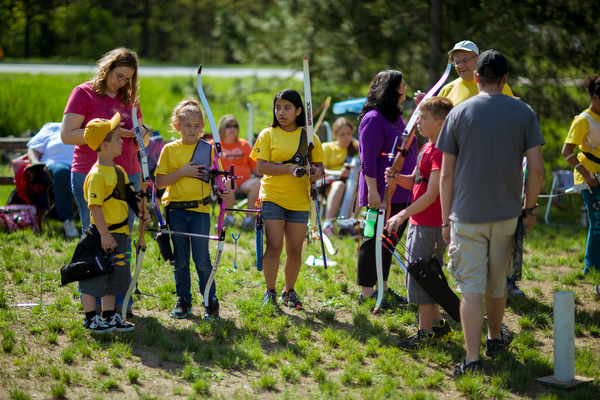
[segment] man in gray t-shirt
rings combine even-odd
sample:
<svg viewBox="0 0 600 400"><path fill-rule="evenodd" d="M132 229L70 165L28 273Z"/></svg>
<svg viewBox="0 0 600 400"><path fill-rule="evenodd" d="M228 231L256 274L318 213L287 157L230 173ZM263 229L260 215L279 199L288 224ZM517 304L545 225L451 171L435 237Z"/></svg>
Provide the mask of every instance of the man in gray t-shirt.
<svg viewBox="0 0 600 400"><path fill-rule="evenodd" d="M444 153L441 177L441 195L444 240L449 243L449 270L457 281L462 294L461 315L467 355L455 368L454 375L461 375L468 371L481 369L479 358L484 311L484 294L488 325L486 355L492 357L510 343L513 334L502 323L506 301L506 277L510 275L515 232L518 218L522 213L521 198L521 170L523 154L527 157L529 172L526 189L525 212L525 224L527 231L535 225L536 202L543 182L543 162L541 146L545 143L535 113L527 104L502 94L508 73L507 62L502 54L493 49L480 54L475 80L479 88L479 94L459 104L450 112L442 129L437 145Z"/></svg>

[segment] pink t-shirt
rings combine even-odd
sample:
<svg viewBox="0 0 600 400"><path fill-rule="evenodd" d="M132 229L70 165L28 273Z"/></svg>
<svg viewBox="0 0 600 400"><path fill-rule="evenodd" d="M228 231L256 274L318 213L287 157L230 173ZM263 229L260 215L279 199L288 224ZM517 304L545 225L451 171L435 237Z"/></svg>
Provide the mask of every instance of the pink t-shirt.
<svg viewBox="0 0 600 400"><path fill-rule="evenodd" d="M132 111L132 107L124 104L120 101L118 95L113 98L107 95L102 98L91 88L90 82L85 82L74 89L71 94L67 103L64 113L71 113L81 115L85 117L83 122L81 128L85 127L89 121L95 118L111 119L117 111L121 116L122 127L126 129L133 129L133 124L131 116ZM141 171L137 155L137 142L132 138L123 138L122 155L114 159L115 164L122 166L128 175L136 174ZM72 171L78 173L87 174L97 159L97 153L87 145L76 145L73 158ZM142 118L141 110L138 104L137 111L137 119Z"/></svg>
<svg viewBox="0 0 600 400"><path fill-rule="evenodd" d="M437 149L434 144L428 142L422 148L417 160L418 169L413 188L413 202L426 193L428 187L428 183L432 171L437 170L441 170L443 154L441 150ZM414 225L430 226L433 227L442 225L442 217L440 197L439 193L434 202L424 210L417 214L413 215L410 219L410 223ZM419 174L422 177L419 179Z"/></svg>

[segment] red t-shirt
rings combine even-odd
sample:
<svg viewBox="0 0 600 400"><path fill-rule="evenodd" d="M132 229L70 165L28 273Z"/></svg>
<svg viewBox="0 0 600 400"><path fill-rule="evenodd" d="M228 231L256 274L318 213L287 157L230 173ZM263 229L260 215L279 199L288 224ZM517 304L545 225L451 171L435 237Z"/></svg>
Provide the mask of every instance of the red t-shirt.
<svg viewBox="0 0 600 400"><path fill-rule="evenodd" d="M250 158L252 148L247 140L240 138L235 143L227 143L221 142L222 152L223 152L222 165L224 169L228 170L233 163L234 167L234 173L238 178L235 182L236 185L240 185L245 181L251 178L252 170L256 168L256 161ZM214 140L210 140L209 142L214 145Z"/></svg>
<svg viewBox="0 0 600 400"><path fill-rule="evenodd" d="M428 187L428 183L432 171L437 170L441 170L443 153L442 151L436 148L434 144L428 142L423 146L417 159L417 174L415 178L415 183L413 187L413 202L426 193ZM410 217L410 223L414 225L431 226L441 226L442 222L442 217L440 197L438 193L436 200L423 211ZM420 180L419 175L422 177Z"/></svg>
<svg viewBox="0 0 600 400"><path fill-rule="evenodd" d="M85 128L88 122L95 118L100 118L111 119L117 111L121 116L122 127L126 129L133 129L133 124L131 116L132 110L132 106L123 104L119 99L118 95L113 98L107 95L102 98L92 89L90 82L85 82L74 89L71 94L67 103L64 113L71 113L84 116L84 120L82 124L81 128ZM137 141L132 138L123 138L122 154L114 159L115 164L122 166L128 175L135 174L141 171L137 155ZM97 153L87 145L76 145L74 152L72 170L74 172L87 174L97 159ZM142 118L142 113L138 104L137 111L137 119Z"/></svg>

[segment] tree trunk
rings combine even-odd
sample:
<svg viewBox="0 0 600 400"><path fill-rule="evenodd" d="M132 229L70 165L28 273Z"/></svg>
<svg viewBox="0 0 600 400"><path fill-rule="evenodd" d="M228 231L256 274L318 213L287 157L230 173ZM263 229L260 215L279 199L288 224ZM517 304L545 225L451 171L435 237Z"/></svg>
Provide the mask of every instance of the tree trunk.
<svg viewBox="0 0 600 400"><path fill-rule="evenodd" d="M443 57L442 46L442 0L431 0L430 5L430 13L431 31L429 44L430 48L429 63L428 61L429 88L431 88L439 78L440 74L439 67L441 61Z"/></svg>

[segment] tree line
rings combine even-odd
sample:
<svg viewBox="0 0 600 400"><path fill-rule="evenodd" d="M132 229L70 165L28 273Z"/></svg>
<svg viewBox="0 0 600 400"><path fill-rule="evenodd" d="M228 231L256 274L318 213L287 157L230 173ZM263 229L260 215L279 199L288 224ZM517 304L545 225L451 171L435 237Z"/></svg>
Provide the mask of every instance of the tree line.
<svg viewBox="0 0 600 400"><path fill-rule="evenodd" d="M481 49L495 48L504 53L509 61L509 83L517 95L533 106L540 118L566 122L582 110L582 89L568 84L572 78L581 79L591 73L599 73L600 37L597 32L600 3L592 0L524 0L517 2L505 0L405 0L401 2L385 0L134 0L0 0L0 44L7 59L47 59L65 61L94 61L107 51L118 46L130 47L147 63L223 65L236 63L260 65L278 64L300 69L302 54L309 54L314 88L332 94L334 101L364 96L363 88L380 69L389 68L402 70L411 88L425 90L439 78L446 64L447 52L456 41L472 39Z"/></svg>

